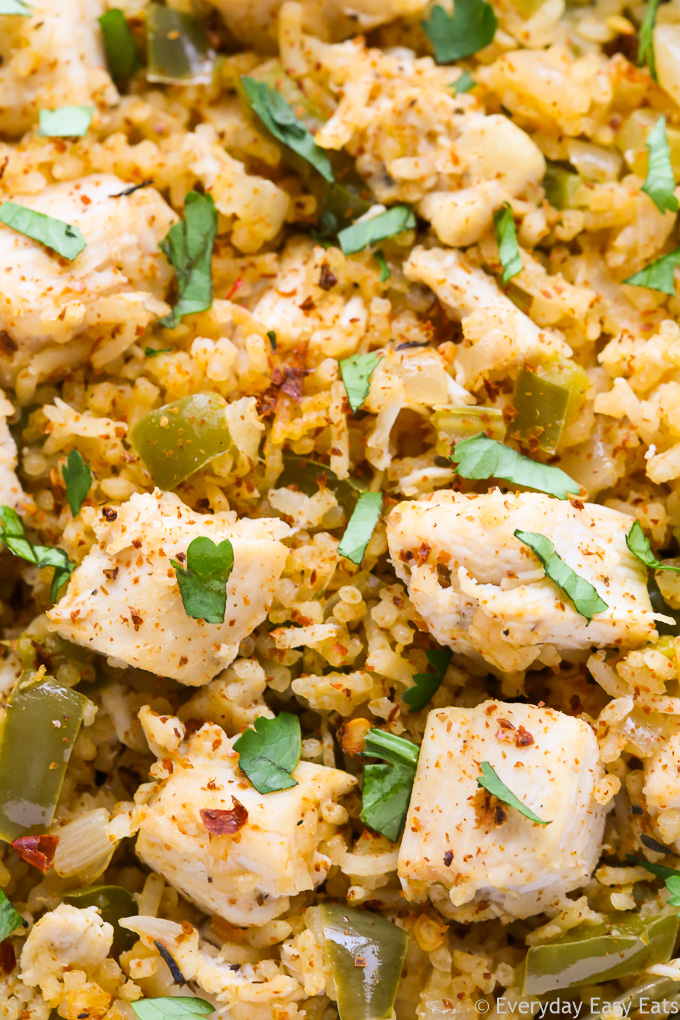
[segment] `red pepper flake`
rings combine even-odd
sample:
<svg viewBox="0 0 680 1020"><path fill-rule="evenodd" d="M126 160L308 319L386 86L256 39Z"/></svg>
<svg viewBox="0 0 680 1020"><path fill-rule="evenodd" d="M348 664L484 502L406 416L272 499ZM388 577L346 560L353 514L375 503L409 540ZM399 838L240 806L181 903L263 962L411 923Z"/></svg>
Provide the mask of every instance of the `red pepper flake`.
<svg viewBox="0 0 680 1020"><path fill-rule="evenodd" d="M516 747L524 747L532 745L534 743L534 739L531 733L527 731L521 724L514 736L514 742Z"/></svg>
<svg viewBox="0 0 680 1020"><path fill-rule="evenodd" d="M114 522L117 518L117 511L110 507L104 507L102 510L102 516L109 522Z"/></svg>
<svg viewBox="0 0 680 1020"><path fill-rule="evenodd" d="M365 957L358 956L355 960L355 966L358 967L363 968L367 966L367 961Z"/></svg>
<svg viewBox="0 0 680 1020"><path fill-rule="evenodd" d="M20 837L12 841L11 845L21 858L34 866L44 874L52 865L59 840L58 835L44 834Z"/></svg>
<svg viewBox="0 0 680 1020"><path fill-rule="evenodd" d="M11 973L16 965L16 957L14 948L9 938L0 943L0 970L5 974Z"/></svg>
<svg viewBox="0 0 680 1020"><path fill-rule="evenodd" d="M200 814L205 827L211 835L235 834L245 825L248 819L248 810L232 795L233 808L229 809L201 809Z"/></svg>
<svg viewBox="0 0 680 1020"><path fill-rule="evenodd" d="M241 288L243 284L243 280L239 277L234 283L227 294L225 299L230 300L235 293Z"/></svg>

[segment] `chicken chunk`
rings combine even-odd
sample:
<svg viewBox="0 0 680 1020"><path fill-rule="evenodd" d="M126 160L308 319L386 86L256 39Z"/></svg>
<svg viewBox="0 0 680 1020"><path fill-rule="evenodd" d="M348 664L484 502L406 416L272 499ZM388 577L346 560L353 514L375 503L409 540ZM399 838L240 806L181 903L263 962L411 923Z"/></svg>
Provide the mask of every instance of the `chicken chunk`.
<svg viewBox="0 0 680 1020"><path fill-rule="evenodd" d="M158 491L136 495L115 510L108 506L93 524L98 541L71 577L66 593L49 614L54 629L64 638L124 662L195 687L206 683L236 657L240 643L264 619L285 563L288 549L277 539L288 533L288 526L275 519L238 520L234 512L203 514L192 512L176 495ZM217 543L229 538L234 549L234 565L226 586L227 600L224 624L210 624L186 615L171 560L186 552L189 543L198 536L207 536Z"/></svg>
<svg viewBox="0 0 680 1020"><path fill-rule="evenodd" d="M97 20L108 6L101 0L40 0L34 4L32 17L10 16L0 17L0 130L4 135L17 136L30 129L38 121L39 110L84 104L110 104L116 101L117 93L106 69L99 27Z"/></svg>
<svg viewBox="0 0 680 1020"><path fill-rule="evenodd" d="M390 0L386 3L372 0L303 0L302 9L304 23L318 31L320 24L326 26L335 39L365 31L378 25L400 17L418 14L426 5L426 0ZM258 4L250 0L213 0L229 28L236 36L251 46L257 41L261 45L272 47L276 38L276 22L283 0L259 0Z"/></svg>
<svg viewBox="0 0 680 1020"><path fill-rule="evenodd" d="M498 115L472 117L456 141L456 153L463 167L463 187L456 191L433 191L423 198L419 207L420 213L431 222L440 241L452 247L466 246L477 242L491 224L493 212L532 185L540 184L545 172L545 160L540 150L525 132L506 117Z"/></svg>
<svg viewBox="0 0 680 1020"><path fill-rule="evenodd" d="M342 771L300 761L293 774L298 786L264 795L259 794L238 769L238 755L223 730L215 724L206 724L183 745L173 760L171 776L159 784L144 810L135 850L144 862L209 914L217 914L236 925L262 925L286 911L290 896L313 889L327 877L330 860L316 849L321 839L333 835L334 827L319 818L324 804L349 792L357 781ZM234 796L247 812L247 821L235 835L211 835L205 827L201 810L232 810Z"/></svg>
<svg viewBox="0 0 680 1020"><path fill-rule="evenodd" d="M680 849L680 732L671 735L651 757L645 761L643 793L647 810L653 819L664 841L669 844L676 843L676 848Z"/></svg>
<svg viewBox="0 0 680 1020"><path fill-rule="evenodd" d="M0 389L0 505L17 509L26 499L19 481L16 475L17 459L17 452L16 445L8 426L7 419L14 411L13 405L5 398L4 393Z"/></svg>
<svg viewBox="0 0 680 1020"><path fill-rule="evenodd" d="M595 736L589 724L546 707L489 701L474 708L450 707L429 712L399 858L398 873L408 899L424 899L428 892L446 914L467 905L466 916L477 903L482 916L525 917L541 912L587 881L599 857L606 811L598 784L604 775ZM488 762L509 790L547 825L537 824L477 786L481 762Z"/></svg>
<svg viewBox="0 0 680 1020"><path fill-rule="evenodd" d="M508 672L557 661L559 651L616 645L627 648L654 638L654 616L646 585L646 569L628 549L625 540L634 520L615 509L589 503L579 510L569 502L537 493L506 494L496 490L484 495L440 491L423 500L398 503L387 519L387 538L396 573L407 585L412 602L436 640L460 653L478 655L495 668ZM516 528L546 536L569 567L593 585L608 607L588 622L547 575L532 551L514 535Z"/></svg>
<svg viewBox="0 0 680 1020"><path fill-rule="evenodd" d="M96 174L76 181L48 186L37 195L10 195L6 198L79 227L88 245L71 263L61 259L37 242L8 227L0 225L0 276L3 285L0 306L0 328L7 336L0 357L0 378L12 380L19 368L30 363L35 354L50 343L64 344L80 334L90 335L81 358L86 358L92 343L115 325L121 330L131 322L130 345L137 339L136 329L165 311L162 299L173 271L158 246L177 216L154 188L143 188L125 196L126 183L112 174Z"/></svg>
<svg viewBox="0 0 680 1020"><path fill-rule="evenodd" d="M436 248L427 250L421 247L415 249L403 267L408 280L424 283L434 291L452 317L462 321L464 342L458 349L456 361L456 379L464 388L477 389L490 374L500 371L505 375L511 369L532 358L542 361L553 356L567 357L573 352L558 332L541 329L502 293L493 279L481 270L470 265L460 253Z"/></svg>
<svg viewBox="0 0 680 1020"><path fill-rule="evenodd" d="M81 909L62 903L55 909L42 916L31 930L22 949L20 961L22 981L29 986L39 985L46 1001L54 1000L59 996L60 982L66 970L76 969L92 972L107 958L113 939L113 926L102 920L96 907Z"/></svg>

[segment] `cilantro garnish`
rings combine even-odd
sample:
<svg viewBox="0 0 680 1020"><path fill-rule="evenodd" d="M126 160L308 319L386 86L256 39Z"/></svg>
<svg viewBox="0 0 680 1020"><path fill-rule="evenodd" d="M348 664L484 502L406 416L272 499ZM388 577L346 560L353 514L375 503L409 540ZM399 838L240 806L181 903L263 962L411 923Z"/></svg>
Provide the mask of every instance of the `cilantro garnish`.
<svg viewBox="0 0 680 1020"><path fill-rule="evenodd" d="M673 193L675 185L666 133L666 118L662 115L648 136L645 144L649 153L647 175L641 190L647 194L662 213L666 211L677 212L679 205L678 200Z"/></svg>
<svg viewBox="0 0 680 1020"><path fill-rule="evenodd" d="M536 533L519 530L514 531L515 537L532 550L543 566L547 577L555 583L567 596L573 604L576 611L590 621L594 615L605 610L609 607L600 597L593 585L579 575L563 561L555 551L553 543L546 536Z"/></svg>
<svg viewBox="0 0 680 1020"><path fill-rule="evenodd" d="M648 0L646 11L639 32L639 40L637 60L638 66L643 66L646 62L652 78L656 81L657 76L653 43L653 34L660 0Z"/></svg>
<svg viewBox="0 0 680 1020"><path fill-rule="evenodd" d="M502 283L507 284L510 279L522 271L522 261L516 235L515 225L511 207L507 201L494 215L494 221L499 258L503 269L502 276Z"/></svg>
<svg viewBox="0 0 680 1020"><path fill-rule="evenodd" d="M80 453L71 449L66 464L62 466L62 473L66 487L66 495L73 517L77 516L89 492L92 482L92 474L90 468L84 461Z"/></svg>
<svg viewBox="0 0 680 1020"><path fill-rule="evenodd" d="M372 729L366 734L364 756L383 758L386 764L367 764L364 769L361 820L371 828L393 841L398 841L404 828L420 749L408 740L379 729Z"/></svg>
<svg viewBox="0 0 680 1020"><path fill-rule="evenodd" d="M338 556L344 556L357 565L361 565L367 547L380 516L383 500L382 492L362 492L359 496L352 514L337 550Z"/></svg>
<svg viewBox="0 0 680 1020"><path fill-rule="evenodd" d="M160 247L175 270L179 299L168 315L158 321L161 326L174 328L182 317L210 309L213 300L212 255L217 229L217 216L212 195L191 191L185 196L184 219L171 227Z"/></svg>
<svg viewBox="0 0 680 1020"><path fill-rule="evenodd" d="M204 1016L212 1013L216 1010L210 1003L203 999L189 996L168 996L145 999L139 999L131 1003L132 1008L139 1020L184 1020L189 1017Z"/></svg>
<svg viewBox="0 0 680 1020"><path fill-rule="evenodd" d="M435 672L419 673L413 675L414 686L410 687L404 692L403 699L410 707L410 712L420 711L431 699L441 685L452 658L453 652L450 648L426 650L426 657Z"/></svg>
<svg viewBox="0 0 680 1020"><path fill-rule="evenodd" d="M675 284L674 279L676 266L680 265L680 247L668 254L659 258L643 269L624 280L623 283L640 287L644 287L664 293L670 296L674 296L675 290Z"/></svg>
<svg viewBox="0 0 680 1020"><path fill-rule="evenodd" d="M35 545L27 538L22 520L15 510L7 506L0 506L0 540L12 554L41 568L51 566L55 568L50 593L51 600L56 603L60 587L67 581L75 566L63 548Z"/></svg>
<svg viewBox="0 0 680 1020"><path fill-rule="evenodd" d="M646 567L657 570L668 570L680 573L680 567L669 564L663 564L654 556L649 539L645 533L639 521L636 520L633 524L630 531L626 537L626 544L628 548Z"/></svg>
<svg viewBox="0 0 680 1020"><path fill-rule="evenodd" d="M441 64L452 63L474 54L488 45L493 41L498 22L492 6L484 0L455 0L454 12L450 15L441 5L436 5L432 8L429 19L423 22L423 27L434 49L436 63Z"/></svg>
<svg viewBox="0 0 680 1020"><path fill-rule="evenodd" d="M570 494L578 494L580 486L564 472L553 466L534 461L497 441L490 439L481 432L473 437L457 442L450 458L455 465L457 473L462 477L474 480L496 478L564 499Z"/></svg>
<svg viewBox="0 0 680 1020"><path fill-rule="evenodd" d="M247 728L234 743L234 748L239 754L239 766L259 793L265 794L297 786L297 781L291 776L299 761L301 753L301 734L298 716L286 712L282 712L272 720L261 716L255 720L254 729Z"/></svg>
<svg viewBox="0 0 680 1020"><path fill-rule="evenodd" d="M340 231L337 236L341 249L346 256L360 251L373 244L399 234L407 230L414 229L416 225L416 219L413 211L409 206L397 205L372 217L354 223Z"/></svg>
<svg viewBox="0 0 680 1020"><path fill-rule="evenodd" d="M22 926L26 926L26 922L0 888L0 943L11 935L13 931Z"/></svg>
<svg viewBox="0 0 680 1020"><path fill-rule="evenodd" d="M18 232L46 246L71 262L86 246L86 242L79 228L65 222L11 201L6 201L0 205L0 222Z"/></svg>
<svg viewBox="0 0 680 1020"><path fill-rule="evenodd" d="M111 8L98 18L101 30L107 66L110 74L116 84L122 83L143 66L142 61L131 30L123 11L118 8Z"/></svg>
<svg viewBox="0 0 680 1020"><path fill-rule="evenodd" d="M94 107L84 105L82 106L66 106L59 108L41 110L39 114L39 127L37 134L42 137L81 137L86 134L90 126L94 112Z"/></svg>
<svg viewBox="0 0 680 1020"><path fill-rule="evenodd" d="M364 402L370 390L370 381L372 374L383 355L370 353L366 354L359 354L340 360L339 365L348 400L352 411L356 412Z"/></svg>
<svg viewBox="0 0 680 1020"><path fill-rule="evenodd" d="M273 136L315 168L327 182L333 183L334 177L332 166L326 152L315 143L313 135L296 116L291 106L277 90L265 83L243 75L241 80L252 110Z"/></svg>
<svg viewBox="0 0 680 1020"><path fill-rule="evenodd" d="M518 799L501 780L488 761L480 762L481 773L477 778L477 783L502 802L517 810L524 816L536 824L549 825L551 821L542 820L529 808Z"/></svg>
<svg viewBox="0 0 680 1020"><path fill-rule="evenodd" d="M201 619L208 623L215 624L223 623L226 609L226 584L233 568L234 562L233 546L227 538L217 545L207 536L198 536L188 545L186 556L186 568L174 559L170 561L175 570L178 584L184 608L187 615L195 619Z"/></svg>

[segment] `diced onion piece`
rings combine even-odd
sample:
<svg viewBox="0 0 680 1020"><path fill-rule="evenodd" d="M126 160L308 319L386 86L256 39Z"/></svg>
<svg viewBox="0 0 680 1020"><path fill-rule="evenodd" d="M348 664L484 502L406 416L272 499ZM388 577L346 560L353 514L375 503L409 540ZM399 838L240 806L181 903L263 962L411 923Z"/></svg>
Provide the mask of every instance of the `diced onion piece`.
<svg viewBox="0 0 680 1020"><path fill-rule="evenodd" d="M677 102L680 103L680 24L657 24L654 30L653 38L654 52L659 84L663 90Z"/></svg>
<svg viewBox="0 0 680 1020"><path fill-rule="evenodd" d="M60 877L76 876L84 882L91 883L104 872L110 860L116 845L107 834L107 826L110 818L109 813L105 808L98 808L80 815L56 831L59 841L54 860L54 869Z"/></svg>

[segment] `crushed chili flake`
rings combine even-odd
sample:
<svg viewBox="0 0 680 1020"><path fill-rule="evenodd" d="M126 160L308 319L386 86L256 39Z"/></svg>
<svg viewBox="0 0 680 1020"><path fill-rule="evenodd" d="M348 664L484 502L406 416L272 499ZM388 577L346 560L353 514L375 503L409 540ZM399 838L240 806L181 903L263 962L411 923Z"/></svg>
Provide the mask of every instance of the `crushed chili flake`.
<svg viewBox="0 0 680 1020"><path fill-rule="evenodd" d="M450 867L453 860L453 853L451 850L447 850L444 855L444 864L446 867Z"/></svg>
<svg viewBox="0 0 680 1020"><path fill-rule="evenodd" d="M58 835L44 834L20 837L11 842L11 846L19 855L23 859L37 868L44 874L52 865L59 840Z"/></svg>
<svg viewBox="0 0 680 1020"><path fill-rule="evenodd" d="M13 945L9 939L0 942L0 970L5 974L11 973L16 965L16 957Z"/></svg>
<svg viewBox="0 0 680 1020"><path fill-rule="evenodd" d="M524 747L532 745L534 743L534 739L531 733L527 731L524 727L520 725L514 736L514 742L516 747Z"/></svg>
<svg viewBox="0 0 680 1020"><path fill-rule="evenodd" d="M235 834L245 825L248 819L248 810L232 795L233 808L229 809L201 809L200 814L205 827L211 835Z"/></svg>

